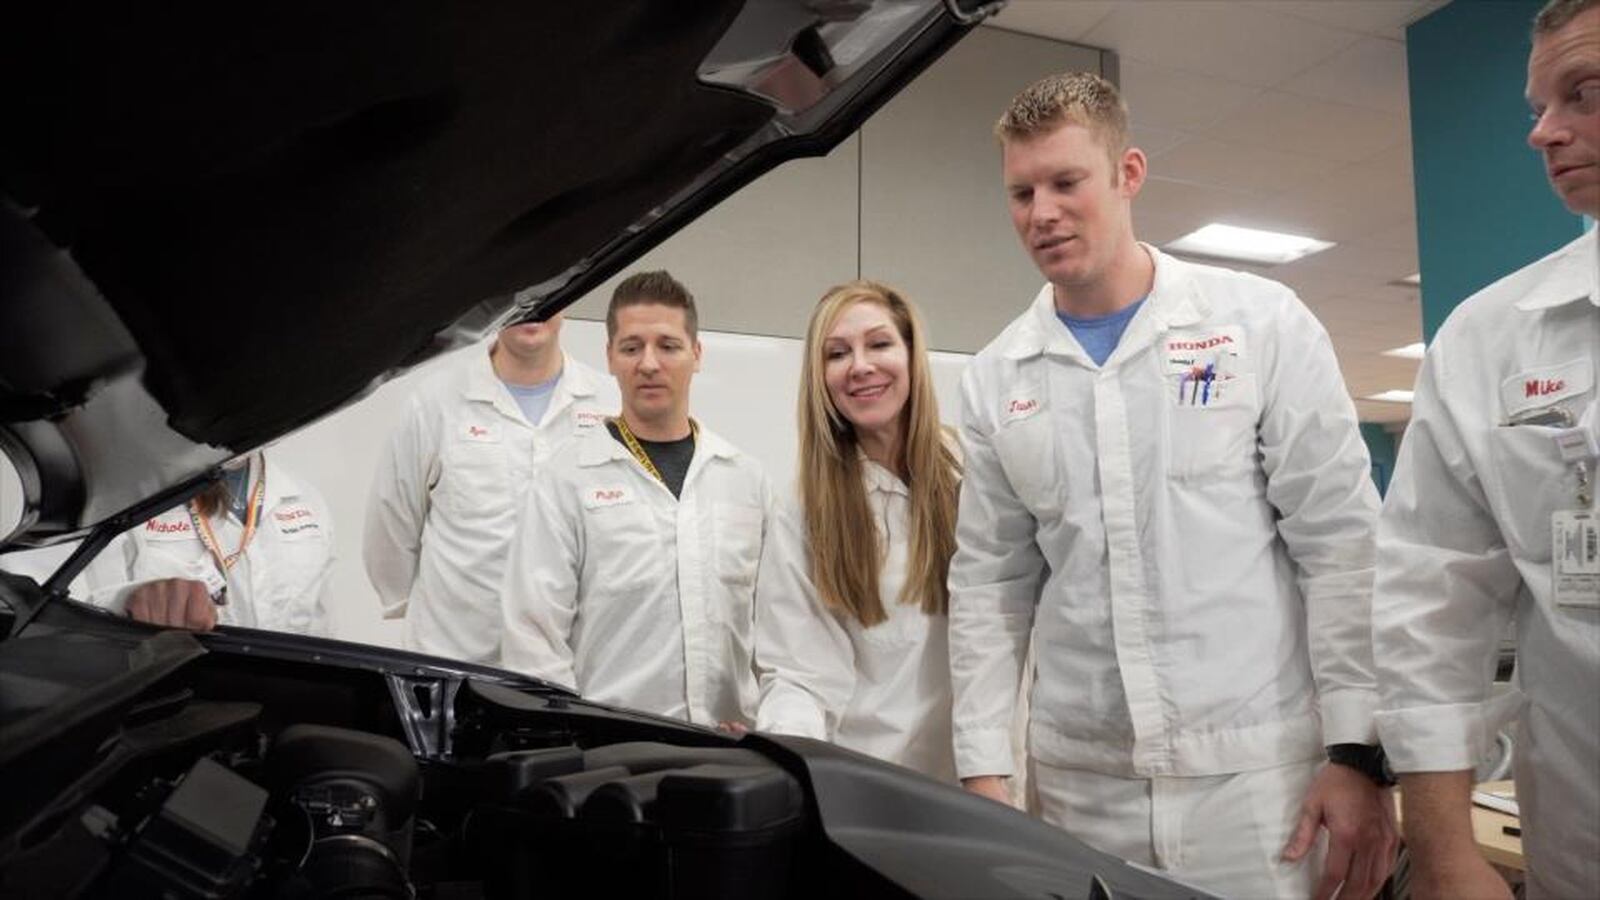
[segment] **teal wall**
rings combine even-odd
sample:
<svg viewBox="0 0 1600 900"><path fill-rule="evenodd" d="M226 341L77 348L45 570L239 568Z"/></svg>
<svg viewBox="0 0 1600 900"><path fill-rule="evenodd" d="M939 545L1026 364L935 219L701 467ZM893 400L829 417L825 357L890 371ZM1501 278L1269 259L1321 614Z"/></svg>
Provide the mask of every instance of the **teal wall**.
<svg viewBox="0 0 1600 900"><path fill-rule="evenodd" d="M1397 448L1395 436L1381 425L1370 423L1361 423L1360 432L1369 452L1372 466L1372 477L1380 495L1386 494L1389 480L1394 468Z"/></svg>
<svg viewBox="0 0 1600 900"><path fill-rule="evenodd" d="M1532 122L1523 94L1532 20L1543 0L1456 0L1406 29L1424 338L1429 340L1453 307L1482 287L1575 239L1583 229L1582 219L1565 210L1548 185L1540 156L1524 142Z"/></svg>

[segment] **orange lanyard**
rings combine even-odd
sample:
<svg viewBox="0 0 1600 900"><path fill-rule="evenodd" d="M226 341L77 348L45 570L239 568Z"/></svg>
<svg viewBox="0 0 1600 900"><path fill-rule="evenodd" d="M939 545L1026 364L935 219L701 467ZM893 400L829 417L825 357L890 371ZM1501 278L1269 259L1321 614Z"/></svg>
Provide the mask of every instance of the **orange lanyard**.
<svg viewBox="0 0 1600 900"><path fill-rule="evenodd" d="M256 482L250 493L243 533L238 548L230 554L225 555L205 516L199 514L194 500L190 502L188 511L194 528L203 545L211 555L222 576L226 578L229 572L243 554L255 534L264 497L265 469L263 465L257 476Z"/></svg>

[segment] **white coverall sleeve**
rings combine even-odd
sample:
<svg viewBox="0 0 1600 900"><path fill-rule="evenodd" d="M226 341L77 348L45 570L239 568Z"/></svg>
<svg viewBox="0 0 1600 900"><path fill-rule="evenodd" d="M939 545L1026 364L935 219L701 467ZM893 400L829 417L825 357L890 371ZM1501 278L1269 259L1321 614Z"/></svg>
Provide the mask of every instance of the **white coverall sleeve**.
<svg viewBox="0 0 1600 900"><path fill-rule="evenodd" d="M958 777L1016 774L1012 732L1018 690L1046 563L1036 544L1037 522L1018 497L1000 464L993 442L993 425L985 415L998 391L981 384L975 360L962 378L964 472L957 524L957 548L949 567L949 645L953 698L954 753Z"/></svg>
<svg viewBox="0 0 1600 900"><path fill-rule="evenodd" d="M570 632L578 613L579 582L585 551L582 510L571 487L560 477L543 477L529 484L511 543L501 598L503 617L501 645L501 666L578 690Z"/></svg>
<svg viewBox="0 0 1600 900"><path fill-rule="evenodd" d="M1377 739L1372 717L1378 703L1371 645L1371 596L1374 567L1374 537L1379 501L1370 473L1371 463L1327 331L1292 293L1277 319L1274 340L1265 343L1260 439L1267 498L1280 515L1277 529L1295 563L1305 604L1310 660L1318 694L1325 743L1372 743Z"/></svg>
<svg viewBox="0 0 1600 900"><path fill-rule="evenodd" d="M370 581L378 595L385 618L399 618L405 614L412 585L416 576L424 525L428 515L431 489L439 480L439 424L428 420L421 402L413 396L401 423L379 455L369 493L363 533L363 562Z"/></svg>
<svg viewBox="0 0 1600 900"><path fill-rule="evenodd" d="M800 505L791 501L771 512L756 591L755 658L760 695L756 729L832 741L855 689L855 653L846 630L820 600L811 577L809 552Z"/></svg>
<svg viewBox="0 0 1600 900"><path fill-rule="evenodd" d="M1506 712L1490 700L1499 641L1513 610L1522 582L1461 437L1460 424L1441 400L1437 386L1448 379L1442 344L1436 342L1419 371L1412 414L1380 520L1377 578L1373 609L1374 651L1382 697L1376 723L1392 766L1399 772L1459 771L1472 768L1487 755Z"/></svg>

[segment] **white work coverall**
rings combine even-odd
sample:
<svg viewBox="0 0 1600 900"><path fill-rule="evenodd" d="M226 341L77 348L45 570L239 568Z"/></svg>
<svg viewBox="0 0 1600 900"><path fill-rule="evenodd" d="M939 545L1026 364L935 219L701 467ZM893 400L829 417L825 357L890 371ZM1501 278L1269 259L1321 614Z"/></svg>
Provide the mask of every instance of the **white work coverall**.
<svg viewBox="0 0 1600 900"><path fill-rule="evenodd" d="M761 695L757 729L830 741L949 782L956 780L951 741L951 700L946 616L924 614L919 595L909 604L897 602L906 579L910 547L909 488L884 467L863 458L859 462L878 534L857 536L863 547L876 538L885 550L878 588L888 620L867 629L852 616L831 611L823 605L812 580L810 555L800 500L793 498L776 514L763 551L756 612L756 659Z"/></svg>
<svg viewBox="0 0 1600 900"><path fill-rule="evenodd" d="M709 725L752 722L757 699L752 664L753 599L770 498L766 478L755 461L709 430L700 427L694 454L677 499L602 427L563 449L527 491L502 590L504 618L503 666L575 688L586 699Z"/></svg>
<svg viewBox="0 0 1600 900"><path fill-rule="evenodd" d="M1488 754L1498 728L1527 700L1516 731L1514 761L1530 897L1600 897L1600 566L1592 536L1567 547L1558 572L1553 554L1553 516L1578 511L1578 464L1585 466L1591 486L1597 480L1595 446L1600 440L1600 292L1595 230L1483 290L1457 307L1433 340L1418 377L1412 415L1383 512L1373 621L1382 704L1376 721L1392 765L1399 773L1472 769ZM1518 692L1490 699L1497 652L1508 617L1516 621ZM1572 440L1573 458L1564 458L1556 438ZM1557 595L1555 579L1567 572L1570 591Z"/></svg>
<svg viewBox="0 0 1600 900"><path fill-rule="evenodd" d="M227 571L225 604L217 608L217 623L283 632L322 635L329 633L328 591L333 562L334 533L331 517L320 493L262 455L254 458L248 489L252 494L264 466L266 479L256 530L240 559ZM173 508L127 531L124 547L131 587L157 579L182 578L218 585L221 569L195 530L188 503ZM205 519L225 556L238 550L245 524L226 508ZM127 600L128 587L108 596L106 606L119 609Z"/></svg>
<svg viewBox="0 0 1600 900"><path fill-rule="evenodd" d="M1179 872L1223 893L1307 893L1311 866L1291 871L1276 862L1325 744L1373 741L1374 682L1369 621L1376 497L1366 450L1326 332L1287 287L1254 276L1181 261L1145 246L1155 263L1153 289L1104 366L1096 366L1056 316L1051 286L973 361L962 379L965 467L952 580L950 636L956 760L961 777L1012 773L1009 733L1016 684L1031 634L1035 663L1027 752L1045 817L1116 853ZM1210 823L1211 809L1229 809L1260 832L1248 835ZM1075 806L1104 809L1095 819L1066 821Z"/></svg>
<svg viewBox="0 0 1600 900"><path fill-rule="evenodd" d="M613 382L565 355L561 377L541 422L532 425L492 368L489 344L472 348L427 379L408 403L404 418L379 459L369 495L363 543L364 564L388 618L405 617L404 638L406 648L444 657L493 665L499 662L500 590L509 545L524 489L553 448L581 433L603 427L604 415L615 407Z"/></svg>

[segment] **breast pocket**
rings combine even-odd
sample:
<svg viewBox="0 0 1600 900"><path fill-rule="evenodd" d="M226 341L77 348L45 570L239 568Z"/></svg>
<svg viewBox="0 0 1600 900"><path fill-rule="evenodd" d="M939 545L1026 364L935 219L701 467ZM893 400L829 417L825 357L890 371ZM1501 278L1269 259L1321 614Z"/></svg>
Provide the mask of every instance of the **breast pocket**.
<svg viewBox="0 0 1600 900"><path fill-rule="evenodd" d="M496 443L479 443L460 441L450 446L442 461L440 483L446 507L453 513L467 519L490 519L507 513L513 508L515 497L507 457L507 445Z"/></svg>
<svg viewBox="0 0 1600 900"><path fill-rule="evenodd" d="M326 535L319 531L298 532L293 540L278 539L266 555L253 555L252 566L271 567L261 573L260 582L263 586L263 596L256 598L254 610L258 627L279 632L305 634L312 626L322 577L331 564L331 555Z"/></svg>
<svg viewBox="0 0 1600 900"><path fill-rule="evenodd" d="M1184 481L1195 481L1251 470L1257 465L1259 404L1255 374L1243 373L1233 377L1213 397L1203 389L1172 397L1167 409L1170 453L1169 477Z"/></svg>
<svg viewBox="0 0 1600 900"><path fill-rule="evenodd" d="M718 577L731 587L747 592L754 585L760 557L763 535L764 513L759 507L729 502L716 502L713 507L713 541Z"/></svg>
<svg viewBox="0 0 1600 900"><path fill-rule="evenodd" d="M1060 473L1056 470L1054 446L1054 416L1049 412L1042 410L1030 416L1001 425L993 437L994 448L1000 466L1018 499L1037 517L1042 512L1059 507Z"/></svg>
<svg viewBox="0 0 1600 900"><path fill-rule="evenodd" d="M1531 561L1545 562L1551 559L1551 529L1553 512L1565 508L1577 508L1577 480L1571 465L1561 459L1555 439L1558 428L1534 425L1497 426L1490 434L1489 448L1491 461L1502 485L1497 516L1511 548L1518 557Z"/></svg>

